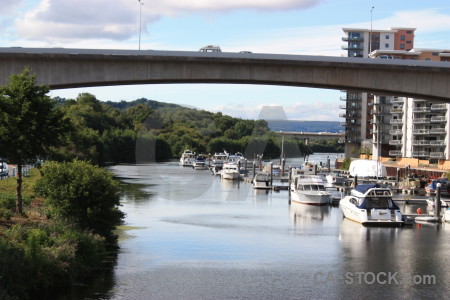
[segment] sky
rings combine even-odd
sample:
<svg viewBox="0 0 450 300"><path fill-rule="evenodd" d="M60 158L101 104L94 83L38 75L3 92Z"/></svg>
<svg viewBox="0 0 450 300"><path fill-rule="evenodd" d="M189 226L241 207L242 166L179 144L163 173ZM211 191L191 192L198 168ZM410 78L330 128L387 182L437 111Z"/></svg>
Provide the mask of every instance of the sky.
<svg viewBox="0 0 450 300"><path fill-rule="evenodd" d="M342 28L361 28L388 29L392 27L416 27L414 48L450 49L450 2L446 0L423 1L347 0L212 0L76 0L0 0L0 47L50 47L108 49L140 49L197 51L205 45L219 45L224 52L250 51L258 53L340 56L346 53L341 49L343 33ZM160 84L51 90L50 96L76 99L79 93L90 92L102 101L130 101L141 98L179 104L247 119L258 119L264 106L282 106L288 120L309 120L344 121L339 117L342 92L335 90L308 88L252 85L210 84Z"/></svg>

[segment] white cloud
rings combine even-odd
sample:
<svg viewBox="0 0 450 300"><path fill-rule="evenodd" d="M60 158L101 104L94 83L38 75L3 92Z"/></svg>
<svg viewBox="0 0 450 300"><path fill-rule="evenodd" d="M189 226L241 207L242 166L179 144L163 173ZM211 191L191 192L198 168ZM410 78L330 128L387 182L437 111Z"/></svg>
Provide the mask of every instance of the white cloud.
<svg viewBox="0 0 450 300"><path fill-rule="evenodd" d="M66 42L71 40L84 39L98 39L125 40L135 35L139 22L137 16L138 11L142 8L142 27L145 32L146 25L153 22L163 16L173 16L188 13L211 13L244 9L265 10L280 10L305 9L318 4L324 0L231 0L218 2L202 0L183 1L173 0L161 0L143 1L144 5L140 6L138 1L122 0L109 1L103 0L83 0L71 1L41 0L38 6L21 17L17 18L15 24L18 33L23 39L51 41L51 42L62 41Z"/></svg>
<svg viewBox="0 0 450 300"><path fill-rule="evenodd" d="M6 16L11 13L14 9L20 5L23 1L19 0L14 1L8 0L0 0L0 16Z"/></svg>

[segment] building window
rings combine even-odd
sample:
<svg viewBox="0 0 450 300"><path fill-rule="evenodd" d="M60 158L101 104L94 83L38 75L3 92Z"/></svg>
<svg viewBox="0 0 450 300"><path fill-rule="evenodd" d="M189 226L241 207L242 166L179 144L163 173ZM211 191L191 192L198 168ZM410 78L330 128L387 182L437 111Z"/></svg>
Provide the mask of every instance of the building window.
<svg viewBox="0 0 450 300"><path fill-rule="evenodd" d="M425 61L430 61L430 58L426 58Z"/></svg>
<svg viewBox="0 0 450 300"><path fill-rule="evenodd" d="M386 34L385 39L389 39L389 37L391 36L387 35Z"/></svg>
<svg viewBox="0 0 450 300"><path fill-rule="evenodd" d="M407 44L411 44L411 41L406 41Z"/></svg>
<svg viewBox="0 0 450 300"><path fill-rule="evenodd" d="M386 43L385 46L385 48L389 48L389 43Z"/></svg>
<svg viewBox="0 0 450 300"><path fill-rule="evenodd" d="M437 52L433 52L432 55L434 56L438 56L438 53Z"/></svg>
<svg viewBox="0 0 450 300"><path fill-rule="evenodd" d="M400 38L403 42L405 40L405 36L403 35L402 34Z"/></svg>
<svg viewBox="0 0 450 300"><path fill-rule="evenodd" d="M412 31L406 31L407 34L412 34Z"/></svg>
<svg viewBox="0 0 450 300"><path fill-rule="evenodd" d="M400 44L400 49L404 49L405 47L405 45L404 44Z"/></svg>

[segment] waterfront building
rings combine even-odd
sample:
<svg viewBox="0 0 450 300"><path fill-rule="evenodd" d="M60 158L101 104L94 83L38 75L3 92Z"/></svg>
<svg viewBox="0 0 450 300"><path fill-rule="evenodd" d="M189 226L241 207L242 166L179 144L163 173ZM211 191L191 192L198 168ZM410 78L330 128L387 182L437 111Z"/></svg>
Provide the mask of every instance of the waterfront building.
<svg viewBox="0 0 450 300"><path fill-rule="evenodd" d="M346 120L340 124L345 127L345 153L346 157L358 157L360 153L371 153L374 155L388 155L390 150L395 150L382 145L389 145L390 137L389 138L390 125L389 100L384 96L378 98L369 93L354 90L344 91L345 96L341 96L341 100L346 101L339 107L346 112L339 115ZM413 48L414 44L414 34L415 28L409 28L393 27L387 30L351 28L343 28L345 35L342 39L346 44L341 48L347 51L345 56L350 57L368 58L370 54L376 51L384 51L386 54L394 51L400 51L407 52ZM392 59L393 55L388 54L379 55L380 58Z"/></svg>

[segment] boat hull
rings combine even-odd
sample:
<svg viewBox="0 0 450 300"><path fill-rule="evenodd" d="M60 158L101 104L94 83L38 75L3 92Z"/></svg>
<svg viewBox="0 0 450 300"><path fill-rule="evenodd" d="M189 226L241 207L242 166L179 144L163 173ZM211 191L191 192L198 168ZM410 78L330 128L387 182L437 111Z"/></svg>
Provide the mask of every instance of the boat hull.
<svg viewBox="0 0 450 300"><path fill-rule="evenodd" d="M404 224L401 213L397 210L385 209L375 210L369 211L365 209L361 209L357 207L350 203L344 198L340 202L340 207L343 213L345 218L360 223L364 225L381 226L400 226Z"/></svg>
<svg viewBox="0 0 450 300"><path fill-rule="evenodd" d="M320 206L323 205L328 205L330 202L330 197L329 193L318 194L316 193L313 194L305 192L299 191L291 191L291 201L304 204Z"/></svg>
<svg viewBox="0 0 450 300"><path fill-rule="evenodd" d="M237 172L227 172L226 170L222 170L221 174L221 178L229 180L236 180L240 178L240 174Z"/></svg>

